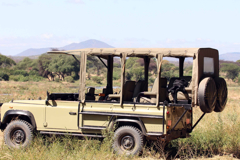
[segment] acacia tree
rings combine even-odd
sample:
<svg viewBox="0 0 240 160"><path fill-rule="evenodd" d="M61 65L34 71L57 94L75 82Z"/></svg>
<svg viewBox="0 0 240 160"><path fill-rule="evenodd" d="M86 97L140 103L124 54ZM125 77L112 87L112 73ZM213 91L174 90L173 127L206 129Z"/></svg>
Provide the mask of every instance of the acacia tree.
<svg viewBox="0 0 240 160"><path fill-rule="evenodd" d="M238 78L239 71L240 73L240 68L237 64L231 63L223 63L221 68L221 72L222 71L226 73L226 78L234 80L237 76Z"/></svg>
<svg viewBox="0 0 240 160"><path fill-rule="evenodd" d="M0 54L0 68L11 67L11 66L16 65L15 61L13 60L12 59Z"/></svg>
<svg viewBox="0 0 240 160"><path fill-rule="evenodd" d="M53 58L53 59L50 63L48 67L48 71L49 71L58 75L60 79L64 79L65 76L71 76L74 72L74 75L78 75L79 69L79 65L78 61L76 61L73 57L66 55L58 55Z"/></svg>

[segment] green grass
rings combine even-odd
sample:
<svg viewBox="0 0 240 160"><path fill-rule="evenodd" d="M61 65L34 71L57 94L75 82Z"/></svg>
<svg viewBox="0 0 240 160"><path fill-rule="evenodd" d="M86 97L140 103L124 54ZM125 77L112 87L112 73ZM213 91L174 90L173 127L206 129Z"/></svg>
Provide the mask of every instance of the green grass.
<svg viewBox="0 0 240 160"><path fill-rule="evenodd" d="M115 155L112 150L111 143L111 136L104 140L105 141L86 139L80 139L72 137L65 137L61 138L55 136L43 138L39 136L35 138L31 146L26 149L13 150L9 149L4 145L1 146L0 153L0 158L7 159L100 159L140 159L138 158L153 159L163 158L168 155L173 158L179 157L187 159L190 158L202 158L211 157L217 155L231 155L240 158L240 111L239 107L240 101L240 87L235 84L229 87L228 102L226 108L223 112L219 113L212 112L212 113L206 115L193 131L190 138L173 140L170 144L168 150L164 151L155 147L152 145L145 147L142 156L128 157ZM14 81L4 82L0 81L0 85L1 89L0 94L12 94L10 95L0 95L0 102L9 102L12 98L17 99L36 99L40 96L45 99L46 96L46 90L53 92L77 92L78 88L79 82L72 83L52 82L45 81L39 82L12 82ZM193 111L194 122L200 117L202 113L199 108L195 108ZM101 92L101 90L97 90L96 92Z"/></svg>

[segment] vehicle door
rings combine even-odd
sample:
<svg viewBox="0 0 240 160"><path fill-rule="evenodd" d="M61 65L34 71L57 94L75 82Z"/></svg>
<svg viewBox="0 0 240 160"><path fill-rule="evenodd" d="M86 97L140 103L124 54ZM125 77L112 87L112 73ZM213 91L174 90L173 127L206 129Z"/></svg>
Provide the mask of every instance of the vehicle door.
<svg viewBox="0 0 240 160"><path fill-rule="evenodd" d="M79 101L71 101L53 100L49 100L49 105L46 106L46 120L45 127L51 129L49 128L56 129L73 130L77 130L78 128L78 113Z"/></svg>

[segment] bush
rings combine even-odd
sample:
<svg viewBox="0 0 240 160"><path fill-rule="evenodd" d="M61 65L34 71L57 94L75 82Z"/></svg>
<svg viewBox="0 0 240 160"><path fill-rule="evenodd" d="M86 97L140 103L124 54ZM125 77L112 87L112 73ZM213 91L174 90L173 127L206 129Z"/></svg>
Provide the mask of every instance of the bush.
<svg viewBox="0 0 240 160"><path fill-rule="evenodd" d="M28 75L27 77L25 77L22 75L10 75L10 78L9 79L14 81L18 81L25 82L29 80L29 79Z"/></svg>
<svg viewBox="0 0 240 160"><path fill-rule="evenodd" d="M55 82L60 82L60 78L57 77L55 78L54 79Z"/></svg>
<svg viewBox="0 0 240 160"><path fill-rule="evenodd" d="M70 83L74 83L74 78L70 76L68 76L64 78L65 80L66 81Z"/></svg>
<svg viewBox="0 0 240 160"><path fill-rule="evenodd" d="M38 82L42 80L43 78L43 77L35 75L30 75L32 76L28 76L29 81L33 81Z"/></svg>
<svg viewBox="0 0 240 160"><path fill-rule="evenodd" d="M32 75L39 75L38 71L34 70L32 70L27 74Z"/></svg>
<svg viewBox="0 0 240 160"><path fill-rule="evenodd" d="M15 75L21 75L25 77L29 75L27 71L23 70L15 70L15 72L14 70L12 74Z"/></svg>
<svg viewBox="0 0 240 160"><path fill-rule="evenodd" d="M119 72L115 71L114 73L113 71L113 80L117 80L121 78L121 72Z"/></svg>
<svg viewBox="0 0 240 160"><path fill-rule="evenodd" d="M103 77L95 76L93 76L92 79L93 81L99 84L102 84Z"/></svg>
<svg viewBox="0 0 240 160"><path fill-rule="evenodd" d="M237 76L238 77L240 69L240 67L238 65L231 63L225 63L221 64L224 66L221 68L221 71L226 72L226 78L234 80Z"/></svg>
<svg viewBox="0 0 240 160"><path fill-rule="evenodd" d="M1 73L0 71L0 81L5 80L3 81L8 81L9 80L9 76L5 73Z"/></svg>
<svg viewBox="0 0 240 160"><path fill-rule="evenodd" d="M72 76L74 80L78 80L79 79L79 75L77 73L72 71L71 74L71 78Z"/></svg>

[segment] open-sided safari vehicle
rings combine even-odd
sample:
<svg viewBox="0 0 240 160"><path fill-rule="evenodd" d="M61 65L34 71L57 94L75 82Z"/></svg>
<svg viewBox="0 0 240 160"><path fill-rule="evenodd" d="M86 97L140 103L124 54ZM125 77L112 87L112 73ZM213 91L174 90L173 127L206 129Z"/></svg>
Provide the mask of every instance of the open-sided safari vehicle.
<svg viewBox="0 0 240 160"><path fill-rule="evenodd" d="M102 130L107 129L115 131L113 147L118 154L137 154L142 150L144 139L156 140L159 139L167 141L178 138L187 138L194 128L206 113L214 112L220 112L224 109L227 99L227 88L225 80L219 77L219 57L217 49L205 48L139 48L135 49L125 48L94 48L92 49L84 49L65 51L53 51L47 53L54 54L62 54L71 55L78 60L76 57L80 57L80 80L79 93L47 93L47 100L15 100L1 105L1 129L4 130L4 140L7 145L15 148L28 146L32 139L32 135L33 131L37 131L42 134L72 135L76 136L103 137ZM100 94L95 94L95 88L91 87L85 92L87 56L94 56L98 57L107 69L107 85ZM128 57L138 57L144 59L144 80L134 81L125 81L125 65ZM173 77L170 79L161 76L161 68L164 57L176 57L179 61L179 77ZM121 85L120 92L116 94L113 93L113 61L114 57L119 57L121 62ZM150 91L148 91L149 69L149 63L151 58L155 59L157 63L157 76ZM184 76L184 61L188 57L193 61L192 76ZM199 105L203 112L202 116L193 125L192 108Z"/></svg>

